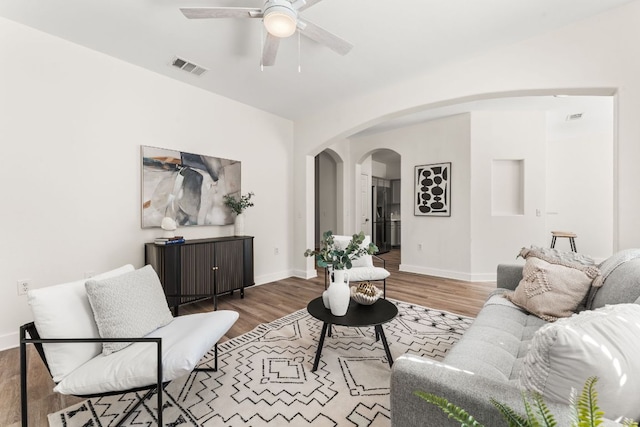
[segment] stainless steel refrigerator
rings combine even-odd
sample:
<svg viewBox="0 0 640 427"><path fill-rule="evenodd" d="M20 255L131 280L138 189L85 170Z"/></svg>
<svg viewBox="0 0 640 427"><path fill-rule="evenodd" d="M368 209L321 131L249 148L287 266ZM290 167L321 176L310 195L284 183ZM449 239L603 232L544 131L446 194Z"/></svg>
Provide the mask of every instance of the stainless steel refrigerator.
<svg viewBox="0 0 640 427"><path fill-rule="evenodd" d="M388 208L390 193L389 181L381 180L374 180L374 184L372 187L372 216L373 220L372 235L372 239L378 248L380 253L390 252L391 248L391 229L390 212L388 212Z"/></svg>

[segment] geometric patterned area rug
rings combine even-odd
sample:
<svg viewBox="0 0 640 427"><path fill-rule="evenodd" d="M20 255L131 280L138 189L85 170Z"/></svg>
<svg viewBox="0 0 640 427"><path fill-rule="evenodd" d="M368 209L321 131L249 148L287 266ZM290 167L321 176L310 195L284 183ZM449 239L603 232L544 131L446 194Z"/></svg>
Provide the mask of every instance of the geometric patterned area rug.
<svg viewBox="0 0 640 427"><path fill-rule="evenodd" d="M172 382L167 386L163 397L165 426L388 426L390 418L389 390L390 370L381 341L376 342L374 327L352 328L333 326L332 337L326 337L318 370L311 372L322 324L303 309L272 322L260 325L252 331L219 344L219 368L217 372L197 372ZM439 360L462 335L474 319L395 300L389 300L398 306L399 314L395 319L383 326L393 359L408 353ZM49 415L49 425L67 427L112 426L137 399L133 392L128 394L89 399L62 411ZM142 405L126 422L125 426L156 426L156 400L154 396ZM202 359L206 365L214 357L212 351Z"/></svg>

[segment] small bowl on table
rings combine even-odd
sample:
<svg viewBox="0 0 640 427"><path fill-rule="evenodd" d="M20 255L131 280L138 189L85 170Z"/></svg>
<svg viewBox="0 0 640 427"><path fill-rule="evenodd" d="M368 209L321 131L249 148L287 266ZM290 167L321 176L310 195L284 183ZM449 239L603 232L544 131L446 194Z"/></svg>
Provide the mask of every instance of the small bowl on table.
<svg viewBox="0 0 640 427"><path fill-rule="evenodd" d="M367 282L366 283L362 283L357 286L352 286L350 290L351 292L351 298L356 302L362 305L371 305L375 303L384 293L376 287Z"/></svg>

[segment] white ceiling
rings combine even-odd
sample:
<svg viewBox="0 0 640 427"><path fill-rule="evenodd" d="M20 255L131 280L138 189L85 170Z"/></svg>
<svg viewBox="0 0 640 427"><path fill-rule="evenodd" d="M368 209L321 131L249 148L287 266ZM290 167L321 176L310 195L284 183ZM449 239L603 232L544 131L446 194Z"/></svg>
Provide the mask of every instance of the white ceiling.
<svg viewBox="0 0 640 427"><path fill-rule="evenodd" d="M318 112L344 100L425 72L434 67L564 26L631 1L627 0L405 0L399 1L361 0L324 0L301 13L304 17L354 44L353 51L342 57L321 45L302 37L299 58L297 36L282 41L275 66L260 70L262 23L256 19L228 19L188 20L179 12L180 7L207 6L232 6L261 7L261 0L0 0L0 16L10 19L170 77L293 120ZM209 69L203 76L197 77L169 65L175 55ZM298 72L299 62L303 72Z"/></svg>

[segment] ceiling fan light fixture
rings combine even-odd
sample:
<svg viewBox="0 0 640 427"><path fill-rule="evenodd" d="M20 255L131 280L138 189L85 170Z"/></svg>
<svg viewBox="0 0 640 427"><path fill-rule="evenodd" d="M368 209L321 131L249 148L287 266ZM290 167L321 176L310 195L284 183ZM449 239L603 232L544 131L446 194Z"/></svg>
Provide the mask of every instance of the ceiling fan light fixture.
<svg viewBox="0 0 640 427"><path fill-rule="evenodd" d="M297 26L297 14L293 9L290 2L283 0L268 0L265 5L263 22L266 29L273 36L282 38L291 36L295 33Z"/></svg>

